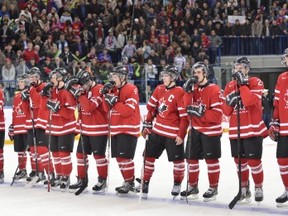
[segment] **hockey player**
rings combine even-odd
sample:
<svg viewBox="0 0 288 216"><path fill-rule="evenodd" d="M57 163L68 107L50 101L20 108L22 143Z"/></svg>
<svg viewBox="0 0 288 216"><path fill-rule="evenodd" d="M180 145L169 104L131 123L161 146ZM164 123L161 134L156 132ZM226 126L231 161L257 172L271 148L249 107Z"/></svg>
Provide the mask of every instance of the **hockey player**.
<svg viewBox="0 0 288 216"><path fill-rule="evenodd" d="M3 151L4 147L5 135L5 127L4 110L4 93L1 87L0 90L0 183L3 183L4 181L4 156Z"/></svg>
<svg viewBox="0 0 288 216"><path fill-rule="evenodd" d="M21 97L21 91L28 87L29 83L29 76L26 74L24 74L19 76L18 77L17 79L19 92L16 93L13 101L12 114L12 123L9 127L8 135L9 135L11 141L14 140L14 151L17 152L18 156L18 163L19 171L15 174L14 179L16 181L27 178L26 164L27 162L27 131L25 128L26 116L21 107L22 102Z"/></svg>
<svg viewBox="0 0 288 216"><path fill-rule="evenodd" d="M272 140L277 141L277 155L276 155L283 184L285 189L282 195L279 196L276 200L277 206L280 207L288 201L288 175L287 171L288 169L288 148L287 143L288 133L287 126L288 121L287 114L288 114L287 107L288 72L286 71L279 75L275 88L274 107L273 117L270 126L269 131L269 135ZM288 49L285 50L281 59L281 64L288 66Z"/></svg>
<svg viewBox="0 0 288 216"><path fill-rule="evenodd" d="M134 163L133 161L135 153L137 141L140 133L140 121L139 98L139 93L136 86L127 82L128 70L122 66L117 66L110 74L110 81L105 84L102 91L105 102L103 104L106 111L109 112L108 117L109 121L108 122L111 132L111 145L112 157L115 157L122 175L124 179L124 183L120 187L116 187L117 194L126 194L130 191L134 191Z"/></svg>
<svg viewBox="0 0 288 216"><path fill-rule="evenodd" d="M47 101L47 107L50 111L51 118L48 122L47 126L46 133L51 135L51 139L50 148L53 157L56 173L57 175L56 180L56 186L60 183L60 189L64 192L69 187L70 183L70 176L72 169L71 152L73 151L75 131L76 126L75 113L76 102L72 94L68 90L64 88L65 82L66 77L67 79L67 73L65 69L61 68L57 68L49 74L50 81L53 85L49 99Z"/></svg>
<svg viewBox="0 0 288 216"><path fill-rule="evenodd" d="M224 95L225 101L222 106L224 115L230 118L229 123L229 137L231 146L232 158L233 156L238 170L238 154L241 154L241 176L242 194L239 203L245 203L250 202L251 193L249 186L249 167L250 167L253 180L254 180L255 188L254 196L256 202L261 202L263 199L263 171L261 157L262 159L262 146L263 138L267 136L267 130L262 118L262 106L261 101L262 93L264 88L263 83L258 77L249 77L250 65L250 61L245 57L238 57L234 62L233 75L232 73L233 80L228 83L227 84L224 91ZM238 132L240 136L241 153L238 152ZM240 116L240 120L239 122L237 116L238 112ZM238 125L240 125L240 131L238 131Z"/></svg>
<svg viewBox="0 0 288 216"><path fill-rule="evenodd" d="M207 165L209 182L209 188L203 195L205 201L210 201L215 200L218 193L218 186L220 171L219 159L221 156L221 143L220 139L222 134L222 127L221 125L223 112L221 108L221 90L219 86L210 83L208 79L209 71L208 67L202 62L197 62L192 68L192 75L186 82L183 87L186 92L184 98L184 105L189 116L191 126L188 140L186 146L186 155L188 166L188 186L187 190L181 192L181 198L188 196L196 199L199 192L198 186L199 172L199 160L204 158Z"/></svg>
<svg viewBox="0 0 288 216"><path fill-rule="evenodd" d="M174 184L171 192L172 196L179 196L181 189L181 184L183 180L185 168L184 159L184 140L189 122L188 123L187 114L183 106L183 97L185 93L181 87L176 86L176 81L179 73L176 67L168 65L164 67L160 75L163 81L163 84L157 86L147 104L147 108L148 112L145 120L143 124L142 136L146 139L146 149L144 153L145 161L144 172L144 176L142 176L142 194L143 198L147 197L150 179L154 171L154 166L155 160L161 156L164 150L166 150L168 157L168 161L173 163ZM151 125L154 119L154 126Z"/></svg>
<svg viewBox="0 0 288 216"><path fill-rule="evenodd" d="M80 87L71 87L70 91L77 101L79 110L79 115L76 132L80 134L80 139L78 144L76 156L77 158L78 182L69 186L69 191L73 192L83 186L84 183L87 188L87 176L88 160L87 155L92 153L95 160L98 173L98 182L92 189L96 192L105 192L108 169L108 162L105 156L107 143L108 125L107 112L104 111L103 106L103 100L101 92L103 88L102 84L97 85L90 73L83 69L82 71L78 72L77 76ZM84 150L81 148L84 147Z"/></svg>
<svg viewBox="0 0 288 216"><path fill-rule="evenodd" d="M45 180L44 169L48 174L48 168L50 173L53 173L54 171L53 165L47 166L49 165L48 160L48 149L47 147L48 143L48 139L44 129L40 126L43 118L48 118L41 115L45 115L45 110L42 109L41 104L41 97L40 92L44 89L45 85L40 78L42 72L36 67L30 68L29 75L30 87L22 90L21 93L22 104L21 106L23 111L26 116L26 123L25 127L27 130L27 143L29 146L32 157L32 171L27 179L28 182L31 181L31 187L35 182L39 182L39 180ZM50 164L52 163L50 160Z"/></svg>

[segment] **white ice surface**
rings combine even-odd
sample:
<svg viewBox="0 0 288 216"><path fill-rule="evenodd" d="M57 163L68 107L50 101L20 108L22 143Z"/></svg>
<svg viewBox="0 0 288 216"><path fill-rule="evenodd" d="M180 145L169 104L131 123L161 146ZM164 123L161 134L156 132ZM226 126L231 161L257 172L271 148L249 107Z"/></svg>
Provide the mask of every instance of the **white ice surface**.
<svg viewBox="0 0 288 216"><path fill-rule="evenodd" d="M22 183L15 183L11 188L10 184L17 165L17 157L15 152L13 152L13 145L5 145L4 150L4 160L5 183L0 185L0 211L2 216L37 215L42 216L51 215L70 216L83 215L87 216L94 215L104 216L113 215L123 216L170 215L204 215L223 216L227 215L231 216L254 215L288 215L288 208L277 208L275 204L275 198L283 192L283 188L275 156L276 144L267 137L264 141L263 161L264 173L264 191L265 195L264 200L259 206L253 199L251 204L244 206L236 206L232 211L227 206L237 193L238 189L238 182L236 172L235 165L230 155L230 147L227 132L222 136L222 157L220 161L221 167L221 171L219 187L219 194L216 201L207 203L203 202L202 194L208 189L208 184L207 169L204 161L200 161L199 195L199 199L195 201L191 201L187 204L185 200L180 200L179 197L173 200L170 194L173 182L172 168L172 164L167 161L166 153L164 152L160 159L156 161L155 171L150 183L149 194L148 200L139 200L137 196L119 197L115 195L115 187L121 185L123 180L117 165L115 159L111 158L109 185L108 195L94 195L91 189L96 182L97 174L93 157L89 157L90 162L89 173L89 192L78 196L68 192L52 191L48 192L42 185L38 185L34 188L29 189L25 189ZM144 139L139 137L135 160L135 171L136 177L140 176L143 160L141 155L144 147ZM72 183L76 182L77 169L75 155L75 151L73 154L73 172L71 176ZM186 177L182 184L182 189L186 189ZM30 172L30 164L28 163L28 172ZM255 186L251 183L251 190ZM252 180L250 175L250 182L254 182ZM75 149L78 143L75 142Z"/></svg>

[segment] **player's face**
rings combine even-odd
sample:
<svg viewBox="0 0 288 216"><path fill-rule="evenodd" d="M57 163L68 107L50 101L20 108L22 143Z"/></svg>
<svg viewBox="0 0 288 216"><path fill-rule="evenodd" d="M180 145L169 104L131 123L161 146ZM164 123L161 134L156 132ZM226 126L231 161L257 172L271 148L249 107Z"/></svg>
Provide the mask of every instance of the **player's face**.
<svg viewBox="0 0 288 216"><path fill-rule="evenodd" d="M115 86L118 88L120 88L122 86L122 82L125 80L122 80L120 75L116 73L111 73L110 76L110 80L115 82Z"/></svg>
<svg viewBox="0 0 288 216"><path fill-rule="evenodd" d="M240 71L245 75L247 75L249 71L248 67L244 64L235 64L234 66L234 70L235 72Z"/></svg>
<svg viewBox="0 0 288 216"><path fill-rule="evenodd" d="M20 90L23 90L25 87L25 80L19 80L18 82L18 86Z"/></svg>
<svg viewBox="0 0 288 216"><path fill-rule="evenodd" d="M204 74L203 68L199 67L200 68L196 68L193 72L193 76L198 77L198 84L200 84L205 80L206 76Z"/></svg>
<svg viewBox="0 0 288 216"><path fill-rule="evenodd" d="M165 86L169 86L173 80L172 79L172 78L169 74L165 73L161 75L161 77Z"/></svg>
<svg viewBox="0 0 288 216"><path fill-rule="evenodd" d="M91 82L93 82L89 80L89 81L84 84L82 85L84 86L82 86L85 91L89 91L91 86Z"/></svg>
<svg viewBox="0 0 288 216"><path fill-rule="evenodd" d="M29 76L30 82L38 83L39 77L36 75L34 74Z"/></svg>
<svg viewBox="0 0 288 216"><path fill-rule="evenodd" d="M51 81L52 84L53 82L53 86L56 87L58 83L57 76L58 75L54 74L51 76L50 82Z"/></svg>

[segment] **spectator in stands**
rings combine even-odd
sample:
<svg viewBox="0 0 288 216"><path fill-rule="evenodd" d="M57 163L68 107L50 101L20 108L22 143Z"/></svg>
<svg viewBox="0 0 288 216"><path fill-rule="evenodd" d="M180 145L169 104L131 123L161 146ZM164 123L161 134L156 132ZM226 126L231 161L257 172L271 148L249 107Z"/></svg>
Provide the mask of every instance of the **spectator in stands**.
<svg viewBox="0 0 288 216"><path fill-rule="evenodd" d="M176 54L174 58L174 64L177 68L179 73L180 74L183 68L186 63L186 59L182 54L180 46L176 51Z"/></svg>
<svg viewBox="0 0 288 216"><path fill-rule="evenodd" d="M130 38L129 37L128 42L124 47L121 54L123 60L124 57L128 57L126 58L131 59L131 57L135 56L136 52L136 46L132 43L132 39Z"/></svg>
<svg viewBox="0 0 288 216"><path fill-rule="evenodd" d="M61 58L65 65L65 68L67 68L67 66L71 63L74 58L72 53L70 52L68 44L65 46L64 45L64 50L60 55L59 57Z"/></svg>
<svg viewBox="0 0 288 216"><path fill-rule="evenodd" d="M16 75L16 77L20 76L24 74L28 74L29 70L29 69L26 64L25 60L21 57L19 60L19 64L15 67Z"/></svg>
<svg viewBox="0 0 288 216"><path fill-rule="evenodd" d="M5 63L1 69L2 80L4 84L5 89L9 92L9 96L10 98L14 96L16 76L16 71L14 66L10 58L6 58L5 61Z"/></svg>
<svg viewBox="0 0 288 216"><path fill-rule="evenodd" d="M220 36L216 35L216 34L215 30L212 30L211 33L210 37L209 35L208 37L210 41L209 54L210 58L210 62L211 64L215 64L217 60L217 63L221 63L220 62L218 58L220 58L219 52L220 54L220 49L222 45L223 42Z"/></svg>
<svg viewBox="0 0 288 216"><path fill-rule="evenodd" d="M23 54L23 57L27 64L28 63L29 63L31 59L35 59L36 64L40 63L39 62L39 57L38 53L34 50L33 44L30 40L27 44L27 49L24 50L22 56Z"/></svg>
<svg viewBox="0 0 288 216"><path fill-rule="evenodd" d="M39 68L42 73L41 74L41 80L45 81L43 82L49 81L49 76L50 72L54 69L51 62L51 58L47 56L45 59L45 60L41 66L39 67L41 68Z"/></svg>
<svg viewBox="0 0 288 216"><path fill-rule="evenodd" d="M113 28L112 27L109 31L109 35L106 37L104 41L105 47L106 48L108 52L111 57L112 61L112 63L117 63L116 56L116 46L117 42L116 37L115 37L113 32Z"/></svg>

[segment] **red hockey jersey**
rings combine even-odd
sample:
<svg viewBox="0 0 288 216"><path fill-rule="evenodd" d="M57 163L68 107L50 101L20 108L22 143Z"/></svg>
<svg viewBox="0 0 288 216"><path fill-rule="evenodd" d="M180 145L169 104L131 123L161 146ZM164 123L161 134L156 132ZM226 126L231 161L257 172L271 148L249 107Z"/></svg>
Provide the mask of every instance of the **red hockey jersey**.
<svg viewBox="0 0 288 216"><path fill-rule="evenodd" d="M30 92L30 96L29 100L25 101L22 101L22 109L26 116L26 123L25 127L27 130L32 129L32 117L34 120L35 128L36 126L39 110L41 100L39 99L41 98L40 93L44 87L45 85L43 82L36 87L30 87L29 94ZM33 110L33 114L32 112Z"/></svg>
<svg viewBox="0 0 288 216"><path fill-rule="evenodd" d="M203 104L206 108L204 115L200 118L196 117L192 117L192 126L195 130L199 131L208 136L218 136L222 134L222 120L223 112L221 107L222 103L222 97L221 90L219 86L215 84L209 84L203 87L195 87L193 93L185 93L184 98L184 106L186 107L189 105L194 105L199 106L197 105ZM189 120L191 118L188 116Z"/></svg>
<svg viewBox="0 0 288 216"><path fill-rule="evenodd" d="M27 132L26 128L25 130L26 116L23 110L22 109L22 105L21 92L17 92L15 95L13 103L12 112L12 124L14 127L14 133L15 135L20 134L28 133Z"/></svg>
<svg viewBox="0 0 288 216"><path fill-rule="evenodd" d="M184 107L183 102L184 91L181 87L175 86L169 89L166 89L165 85L163 84L157 86L153 92L153 93L147 104L147 108L148 112L146 120L148 121L152 121L151 116L153 117L153 113L157 114L154 120L153 132L160 135L171 138L175 138L178 136L184 139L185 137L189 122L188 122L186 110Z"/></svg>
<svg viewBox="0 0 288 216"><path fill-rule="evenodd" d="M47 124L46 133L49 133L51 129L51 135L56 136L60 136L68 134L74 133L76 128L75 109L76 105L76 101L75 99L70 92L63 88L61 89L57 89L53 88L51 92L51 97L49 100L59 101L60 103L60 108L57 112L53 113L52 112L51 127L50 129L50 123Z"/></svg>
<svg viewBox="0 0 288 216"><path fill-rule="evenodd" d="M78 100L80 105L80 109L79 116L77 124L76 131L78 133L82 132L83 135L92 136L100 136L107 135L108 133L108 122L107 113L104 109L103 104L103 100L102 95L100 91L103 87L103 85L99 84L99 85L92 87L92 88L89 92L84 95L80 96Z"/></svg>
<svg viewBox="0 0 288 216"><path fill-rule="evenodd" d="M139 138L140 132L140 119L139 98L139 94L138 89L134 84L127 83L119 89L115 87L112 91L111 94L118 96L118 102L113 105L111 112L111 135L124 134L128 134ZM109 108L106 102L103 104L107 112L109 112Z"/></svg>
<svg viewBox="0 0 288 216"><path fill-rule="evenodd" d="M287 136L288 134L288 71L279 75L275 88L274 105L273 119L279 119L280 123L280 136Z"/></svg>
<svg viewBox="0 0 288 216"><path fill-rule="evenodd" d="M0 89L0 131L5 131L5 126L4 111L4 102L5 98L4 97L4 93L2 89Z"/></svg>
<svg viewBox="0 0 288 216"><path fill-rule="evenodd" d="M243 138L262 136L266 137L268 134L267 129L262 119L262 93L264 88L263 83L259 78L255 77L250 77L248 86L244 85L239 87L240 94L241 98L240 109L240 137ZM222 107L225 116L230 117L229 124L229 139L237 139L238 130L237 127L237 106L233 107L228 106L224 101ZM229 94L236 91L237 87L237 82L234 80L228 83L225 88L224 93L224 98Z"/></svg>

